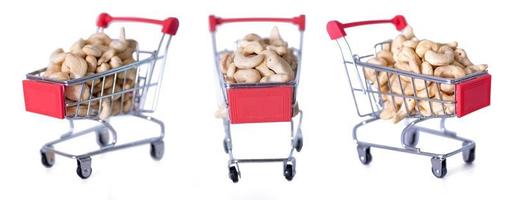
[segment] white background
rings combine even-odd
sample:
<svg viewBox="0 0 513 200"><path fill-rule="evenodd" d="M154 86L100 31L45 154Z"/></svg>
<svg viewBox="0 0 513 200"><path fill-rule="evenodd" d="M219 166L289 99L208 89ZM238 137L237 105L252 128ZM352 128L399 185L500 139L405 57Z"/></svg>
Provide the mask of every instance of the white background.
<svg viewBox="0 0 513 200"><path fill-rule="evenodd" d="M199 1L33 1L2 1L0 8L1 31L0 38L3 77L0 81L2 85L0 151L0 199L209 199L305 199L380 198L384 199L483 198L511 198L510 183L513 165L510 159L512 135L510 127L511 75L510 49L512 32L510 27L513 15L506 1L481 1L474 3L467 1L332 1ZM352 126L362 120L357 117L349 91L338 48L325 31L325 22L335 19L345 22L363 20L389 18L397 14L403 14L415 29L418 37L441 41L458 40L474 62L489 64L493 80L492 106L462 118L451 120L448 125L462 136L474 139L477 143L476 162L470 166L464 164L459 154L448 159L448 175L443 179L437 179L430 172L430 158L374 149L372 150L374 161L367 167L358 162L355 145L351 138ZM180 19L180 29L172 42L158 110L154 115L166 123L166 150L163 160L156 162L151 159L148 145L95 157L92 161L93 175L87 180L82 180L75 175L76 161L57 156L55 167L48 169L40 164L39 150L42 144L56 138L68 128L65 121L25 112L21 84L26 73L46 66L50 52L59 47L67 48L80 37L86 37L95 31L95 19L100 12L107 12L119 16L137 16L161 19L172 15ZM305 139L303 151L297 155L297 175L291 183L283 179L281 163L241 165L242 179L238 184L232 184L227 175L227 157L222 148L223 129L221 121L212 117L217 105L216 92L217 88L207 18L209 14L230 17L264 16L289 17L303 14L307 16L302 77L299 92L299 102L305 113L303 129ZM285 156L288 150L288 126L284 124L257 124L234 127L234 144L239 156ZM152 124L123 118L111 120L120 133L120 142L157 134ZM373 43L396 36L391 27L379 26L352 30L348 34L356 36L353 43L369 47ZM369 140L399 145L399 127L384 122L365 129ZM442 151L458 147L460 143L448 143L422 135L420 146L430 150ZM76 152L97 148L91 135L61 147ZM219 33L239 38L249 32L247 28L230 29L220 26ZM127 34L143 34L150 38L156 29L127 29ZM286 39L295 37L283 34Z"/></svg>

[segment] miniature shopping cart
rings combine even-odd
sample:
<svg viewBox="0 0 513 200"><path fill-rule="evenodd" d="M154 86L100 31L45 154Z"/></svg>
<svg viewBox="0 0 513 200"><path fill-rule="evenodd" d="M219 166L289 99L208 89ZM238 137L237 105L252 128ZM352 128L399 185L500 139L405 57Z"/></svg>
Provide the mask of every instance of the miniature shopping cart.
<svg viewBox="0 0 513 200"><path fill-rule="evenodd" d="M46 68L27 74L27 80L23 80L23 85L26 110L37 113L69 121L70 130L59 138L44 145L40 151L42 164L47 167L53 167L55 160L55 154L77 160L77 175L84 179L88 178L91 174L91 156L146 144L150 144L151 156L156 160L160 160L164 152L164 123L159 120L144 114L154 112L157 102L164 70L168 49L172 36L176 33L179 24L178 19L170 17L164 20L158 20L128 17L113 17L103 12L97 19L98 32L103 32L111 22L120 21L149 23L162 26L162 34L156 50L150 51L142 51L137 48L135 52L135 62L103 72L76 79L65 81L57 81L45 79L42 75ZM99 116L101 112L107 112L107 109L95 108L94 105L103 105L102 102L110 102L110 108L109 113L115 112L113 104L115 98L120 98L122 103L131 96L131 107L120 109L118 116L129 115L156 123L160 129L159 136L139 140L123 144L117 144L117 132L110 123L108 119L102 120ZM77 155L71 154L54 148L54 145L94 132L100 149ZM91 91L84 91L87 83L100 86L101 94L95 97L92 95L86 99L75 101L70 101L65 98L65 93L68 87L80 87L80 97L84 93L88 92L92 94L95 87L91 87ZM96 121L99 125L80 131L74 131L74 121L83 119ZM128 81L133 81L133 88L116 88L115 81L107 81L111 78L115 80L121 80L124 84ZM127 79L129 73L135 73L132 80Z"/></svg>
<svg viewBox="0 0 513 200"><path fill-rule="evenodd" d="M475 158L475 143L471 140L457 136L455 132L450 131L445 128L445 119L453 117L460 117L487 106L490 104L491 76L487 71L473 73L457 79L450 79L418 74L384 66L370 64L365 61L374 55L365 55L361 56L353 53L346 36L346 28L372 24L389 23L393 24L399 32L407 26L404 16L397 16L392 19L346 23L331 20L327 25L327 30L332 40L336 40L341 51L347 77L358 115L362 117L369 117L353 127L353 138L357 144L357 150L360 161L364 164L369 164L372 159L370 148L379 148L431 157L432 172L436 177L441 178L447 174L446 162L447 158L461 152L466 163L472 163ZM409 100L428 102L428 115L417 112L407 113L406 125L402 131L401 140L402 148L367 142L358 140L357 134L359 128L377 120L384 107L383 95L405 102ZM415 89L415 84L423 84L425 89L419 92L414 90L412 94L405 93L406 85L399 83L401 93L397 94L389 91L384 92L380 89L371 85L371 80L364 75L364 70L373 70L377 73L386 73L386 77L395 76L408 79ZM428 133L462 142L462 147L450 152L442 154L428 152L416 147L420 133ZM440 119L440 129L432 129L419 126L418 124L433 119ZM454 87L454 98L442 98L441 87ZM433 92L437 93L438 98L427 98L420 95L422 91L426 94ZM442 105L442 112L433 112L434 104ZM376 51L383 49L383 45L391 41L375 44ZM435 86L428 91L428 84ZM413 110L418 109L419 104L415 104ZM453 113L447 107L455 108Z"/></svg>
<svg viewBox="0 0 513 200"><path fill-rule="evenodd" d="M215 64L222 95L223 106L228 108L228 117L223 119L225 133L225 137L223 141L224 150L229 156L228 169L230 178L234 183L238 182L240 176L239 163L283 162L284 171L284 175L287 180L292 180L295 174L295 159L293 156L294 149L299 152L303 144L303 138L301 130L302 111L298 109L296 110L299 117L298 127L294 129L294 107L297 107L297 89L299 82L301 63L303 32L305 29L305 15L291 18L222 18L214 16L209 17L210 32L212 36ZM219 57L223 52L218 52L216 41L216 30L218 25L236 22L278 22L291 23L299 27L299 48L295 48L295 54L298 58L295 80L285 83L230 84L226 82L220 69ZM266 122L290 122L291 126L291 149L287 158L243 159L238 159L233 156L233 148L230 128L231 124L252 123L263 123ZM266 104L266 108L261 106Z"/></svg>

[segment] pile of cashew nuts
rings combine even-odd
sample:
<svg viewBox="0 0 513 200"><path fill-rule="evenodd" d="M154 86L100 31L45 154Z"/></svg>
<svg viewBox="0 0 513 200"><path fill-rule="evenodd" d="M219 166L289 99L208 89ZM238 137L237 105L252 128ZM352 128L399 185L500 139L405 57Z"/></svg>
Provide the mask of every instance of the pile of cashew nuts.
<svg viewBox="0 0 513 200"><path fill-rule="evenodd" d="M372 64L394 68L410 72L432 76L454 79L460 78L472 73L484 71L488 68L486 64L480 64L476 65L471 62L462 48L458 48L458 42L442 43L438 43L427 39L419 40L414 34L412 28L408 26L390 43L385 43L382 50L376 53L374 57L370 58L367 62ZM379 87L384 101L384 107L380 115L380 119L389 119L395 124L410 115L418 113L425 116L454 114L455 109L453 104L422 100L416 100L412 98L393 97L392 95L386 95L390 92L400 95L407 96L415 96L421 98L427 98L448 101L454 101L454 85L444 84L436 84L432 82L419 79L413 79L409 77L383 72L379 72L369 68L364 68L364 75L376 88Z"/></svg>
<svg viewBox="0 0 513 200"><path fill-rule="evenodd" d="M46 70L42 75L45 78L59 81L63 81L85 77L97 73L103 72L135 62L133 55L137 47L137 42L132 39L126 39L123 27L120 33L119 39L112 39L106 34L102 32L95 33L85 40L81 38L70 47L69 52L65 52L62 48L57 49L50 55L50 63ZM116 81L113 75L103 78L88 81L84 84L66 86L65 91L65 97L67 102L76 102L107 95L129 89L135 87L136 69L131 69L126 72L121 72L116 75ZM103 98L100 106L100 100L90 101L90 109L88 114L88 109L89 102L87 101L79 106L77 112L77 106L71 106L66 108L66 116L73 116L78 113L78 116L84 117L89 114L99 112L99 119L106 119L110 116L119 114L121 111L128 112L132 109L132 93L125 93L121 103L121 95L115 95L111 98Z"/></svg>
<svg viewBox="0 0 513 200"><path fill-rule="evenodd" d="M227 51L221 54L219 63L226 83L280 83L287 82L294 80L297 63L297 58L294 54L293 48L288 48L288 43L282 39L276 26L272 30L269 38L262 38L258 35L253 33L244 36L243 39L238 41L238 47L235 52Z"/></svg>

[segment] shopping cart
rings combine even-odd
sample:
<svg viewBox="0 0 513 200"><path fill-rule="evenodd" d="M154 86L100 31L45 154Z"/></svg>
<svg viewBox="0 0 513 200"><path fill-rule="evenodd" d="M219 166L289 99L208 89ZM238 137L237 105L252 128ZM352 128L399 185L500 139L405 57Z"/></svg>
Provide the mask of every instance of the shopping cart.
<svg viewBox="0 0 513 200"><path fill-rule="evenodd" d="M457 79L442 78L420 74L378 65L370 64L365 61L374 55L361 56L353 53L347 38L346 29L358 26L385 23L392 23L399 32L407 26L407 22L403 16L397 16L389 20L379 20L348 23L343 23L336 21L330 21L327 25L327 31L332 40L336 40L342 54L343 62L358 116L369 118L356 125L353 129L353 138L357 144L357 150L360 161L364 164L369 164L372 159L370 148L379 148L431 157L432 172L436 177L441 178L447 174L446 162L447 158L461 152L466 163L472 163L475 158L475 143L471 140L460 137L455 133L446 129L445 122L447 118L464 116L490 104L491 76L487 71L473 73ZM428 113L423 114L415 111L420 109L416 103L413 112L407 112L406 125L402 131L401 138L402 148L367 142L359 140L357 136L359 128L378 120L380 114L384 107L384 96L389 96L392 100L413 101L420 102L425 100L428 106ZM364 74L364 70L374 70L378 73L385 73L389 79L393 76L408 79L415 89L415 84L423 84L425 89L420 92L413 90L413 94L405 92L407 85L400 85L400 90L398 94L376 88L371 85L371 81ZM450 152L442 154L424 151L416 147L420 133L427 133L463 142L462 147ZM440 129L431 129L417 125L431 119L440 119ZM455 95L451 98L442 98L441 87L455 87ZM434 91L439 98L426 98L422 93L427 94ZM384 45L391 41L375 44L375 51L382 49ZM434 108L437 104L443 107L442 112L433 112ZM456 108L452 111L445 108ZM435 86L428 89L428 85ZM368 111L363 110L365 107Z"/></svg>
<svg viewBox="0 0 513 200"><path fill-rule="evenodd" d="M91 157L100 154L150 143L151 155L155 160L160 160L164 152L164 122L144 114L154 112L156 107L165 65L168 49L172 36L176 33L179 24L178 19L170 17L164 20L158 20L129 17L112 17L106 13L101 13L97 21L98 32L102 32L108 27L110 23L119 21L148 23L162 26L162 34L156 50L150 51L142 51L136 48L135 57L135 62L103 72L80 78L66 81L55 81L44 78L43 73L46 68L35 71L26 75L27 79L23 81L24 94L26 110L37 113L69 121L70 130L64 134L58 139L45 144L40 151L42 164L47 167L53 167L55 160L55 154L77 160L77 175L85 180L92 174ZM117 133L108 120L101 120L100 115L104 112L112 113L119 112L118 116L132 116L155 123L159 126L161 135L122 144L117 144ZM100 147L98 150L76 155L57 150L54 146L58 144L90 133L95 133L97 142ZM65 100L65 91L69 88L79 86L81 95L88 92L92 94L95 87L91 87L90 91L85 91L86 84L100 85L100 95L76 101ZM74 130L74 120L95 120L99 125L80 131ZM116 88L115 81L108 80L122 80L123 84L133 80L133 86L129 88ZM113 103L115 98L120 99L122 103L118 111ZM110 101L110 110L103 108L102 102L108 104ZM133 97L130 102L124 100ZM95 105L102 105L102 107L95 107Z"/></svg>
<svg viewBox="0 0 513 200"><path fill-rule="evenodd" d="M239 163L283 162L284 171L284 175L287 180L292 180L295 174L295 159L293 156L294 149L299 152L302 148L303 142L303 138L301 130L302 111L298 109L293 114L295 106L297 109L297 89L299 82L301 63L303 32L305 29L305 16L301 15L297 17L289 18L222 18L211 15L209 18L210 31L212 36L215 64L222 95L223 106L228 108L228 117L223 119L225 133L225 137L223 141L224 150L229 156L228 166L230 179L235 183L239 180L240 176ZM278 22L291 23L299 27L299 48L296 48L294 52L297 57L297 66L295 79L286 83L269 83L247 84L230 84L226 82L220 69L219 59L223 51L218 52L216 40L216 30L218 25L236 22ZM263 123L266 122L290 122L291 126L291 150L287 158L243 159L238 159L233 156L233 148L231 134L231 124L252 123ZM294 127L294 114L298 114L299 121L296 130ZM266 104L266 108L261 106Z"/></svg>

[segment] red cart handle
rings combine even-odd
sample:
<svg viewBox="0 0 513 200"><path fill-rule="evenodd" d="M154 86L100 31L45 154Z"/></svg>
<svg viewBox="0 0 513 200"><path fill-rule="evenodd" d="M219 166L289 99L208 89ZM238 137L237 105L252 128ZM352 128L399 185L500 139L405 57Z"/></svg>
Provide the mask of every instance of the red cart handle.
<svg viewBox="0 0 513 200"><path fill-rule="evenodd" d="M301 15L296 17L290 18L223 18L217 17L213 15L210 15L209 18L210 32L214 32L216 31L216 27L224 23L245 22L280 22L291 23L299 26L299 30L304 31L305 29L305 15Z"/></svg>
<svg viewBox="0 0 513 200"><path fill-rule="evenodd" d="M394 17L394 18L386 20L375 20L365 21L346 23L345 24L335 20L327 23L327 31L330 36L331 40L337 39L341 37L345 37L347 35L345 31L345 28L355 27L358 26L375 24L390 23L394 25L398 31L400 31L406 27L407 25L406 19L402 15L398 15Z"/></svg>
<svg viewBox="0 0 513 200"><path fill-rule="evenodd" d="M175 35L178 29L179 25L179 21L177 18L171 17L168 18L164 20L159 20L142 18L132 17L113 17L106 13L101 13L98 17L96 24L99 27L103 28L107 28L110 23L114 21L119 21L136 22L147 23L151 24L162 25L162 32L166 34Z"/></svg>

